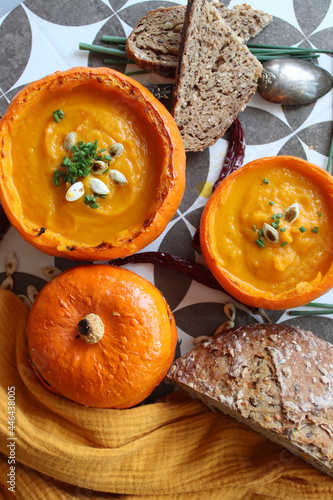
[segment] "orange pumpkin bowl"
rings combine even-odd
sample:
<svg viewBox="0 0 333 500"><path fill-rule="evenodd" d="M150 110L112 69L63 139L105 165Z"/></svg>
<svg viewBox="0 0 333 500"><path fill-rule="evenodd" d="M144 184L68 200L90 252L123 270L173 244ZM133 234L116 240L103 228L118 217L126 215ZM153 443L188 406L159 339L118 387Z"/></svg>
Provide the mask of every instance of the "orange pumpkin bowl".
<svg viewBox="0 0 333 500"><path fill-rule="evenodd" d="M73 267L49 282L39 293L30 312L27 328L27 344L29 360L39 379L47 390L83 405L104 408L129 408L143 401L164 378L174 358L177 339L177 331L174 319L168 305L159 290L147 280L126 269L101 264Z"/></svg>
<svg viewBox="0 0 333 500"><path fill-rule="evenodd" d="M28 85L14 98L0 123L0 198L9 220L25 240L46 254L80 260L107 260L132 254L154 241L162 232L175 213L183 196L185 184L185 151L176 123L164 106L143 85L112 69L78 67L62 72L57 72Z"/></svg>
<svg viewBox="0 0 333 500"><path fill-rule="evenodd" d="M287 309L304 305L322 295L333 287L333 177L323 169L304 160L291 156L278 156L259 159L247 164L224 179L213 193L203 212L200 227L200 242L204 258L210 270L225 290L238 300L250 306L269 309Z"/></svg>

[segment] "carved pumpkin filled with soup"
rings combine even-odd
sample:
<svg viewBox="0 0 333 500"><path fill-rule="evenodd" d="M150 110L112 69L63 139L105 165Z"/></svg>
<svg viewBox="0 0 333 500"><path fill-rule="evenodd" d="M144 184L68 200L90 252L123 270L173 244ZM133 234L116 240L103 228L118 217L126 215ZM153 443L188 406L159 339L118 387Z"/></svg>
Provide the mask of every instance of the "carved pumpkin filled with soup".
<svg viewBox="0 0 333 500"><path fill-rule="evenodd" d="M272 309L286 309L303 305L320 296L332 288L333 284L333 177L323 169L304 160L291 156L279 156L259 159L247 164L221 182L207 203L201 220L200 239L201 246L206 263L215 277L226 290L237 299L251 306Z"/></svg>
<svg viewBox="0 0 333 500"><path fill-rule="evenodd" d="M185 182L185 157L184 148L177 126L166 108L141 85L125 75L107 68L74 68L64 72L57 72L27 86L14 98L0 124L0 192L1 200L9 220L29 243L48 254L82 260L105 260L132 254L152 242L161 233L176 211L183 195Z"/></svg>

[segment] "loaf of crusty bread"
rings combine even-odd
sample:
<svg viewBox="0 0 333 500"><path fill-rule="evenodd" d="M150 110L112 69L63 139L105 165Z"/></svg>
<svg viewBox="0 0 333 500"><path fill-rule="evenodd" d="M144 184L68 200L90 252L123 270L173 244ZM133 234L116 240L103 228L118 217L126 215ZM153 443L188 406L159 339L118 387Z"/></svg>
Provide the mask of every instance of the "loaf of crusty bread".
<svg viewBox="0 0 333 500"><path fill-rule="evenodd" d="M175 361L168 372L167 379L200 400L212 409L217 409L237 419L298 456L307 460L314 466L333 477L333 345L300 328L286 325L254 324L233 329L205 340L199 344L190 352Z"/></svg>
<svg viewBox="0 0 333 500"><path fill-rule="evenodd" d="M258 80L262 72L262 67L259 61L252 55L247 47L225 22L214 5L206 0L189 0L184 23L179 55L179 61L174 82L171 109L171 113L175 119L182 137L186 151L201 151L215 143L229 127L256 90Z"/></svg>
<svg viewBox="0 0 333 500"><path fill-rule="evenodd" d="M153 71L165 76L174 76L177 66L179 49L186 8L185 6L174 6L166 8L162 7L148 12L146 16L139 20L127 40L126 47L127 57L132 60L140 67L149 71ZM273 20L271 16L259 10L254 10L248 4L237 5L232 9L228 9L218 0L212 0L212 4L216 7L221 16L237 35L245 42L250 38L257 34Z"/></svg>

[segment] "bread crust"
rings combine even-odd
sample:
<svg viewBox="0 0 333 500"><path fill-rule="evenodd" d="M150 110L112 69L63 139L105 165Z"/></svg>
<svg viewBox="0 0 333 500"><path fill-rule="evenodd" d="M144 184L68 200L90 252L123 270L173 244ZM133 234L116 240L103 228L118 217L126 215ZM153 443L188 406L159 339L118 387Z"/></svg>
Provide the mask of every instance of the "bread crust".
<svg viewBox="0 0 333 500"><path fill-rule="evenodd" d="M333 478L333 345L309 332L289 325L256 324L232 329L202 342L189 353L175 361L168 373L167 380L183 389L193 397L197 398L212 409L217 409L233 417L307 461Z"/></svg>
<svg viewBox="0 0 333 500"><path fill-rule="evenodd" d="M140 67L148 71L152 71L167 77L174 77L176 70L182 29L185 16L186 6L181 5L165 8L161 7L155 10L149 11L146 16L140 19L133 29L127 40L126 47L126 51L127 57L133 61ZM248 4L237 5L232 9L227 8L218 0L212 0L212 4L217 8L221 16L225 21L241 39L244 43L257 34L272 21L273 17L259 10L254 10Z"/></svg>

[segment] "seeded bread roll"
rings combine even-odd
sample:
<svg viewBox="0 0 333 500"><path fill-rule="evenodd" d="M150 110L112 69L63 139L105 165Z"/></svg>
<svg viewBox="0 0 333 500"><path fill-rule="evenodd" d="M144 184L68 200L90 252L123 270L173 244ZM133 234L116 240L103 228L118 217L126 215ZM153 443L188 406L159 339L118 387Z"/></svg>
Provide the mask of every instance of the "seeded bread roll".
<svg viewBox="0 0 333 500"><path fill-rule="evenodd" d="M233 417L302 458L307 460L321 471L333 477L333 346L309 332L296 327L284 325L266 325L256 324L230 330L202 342L190 352L175 361L168 373L167 380L183 389L193 397L199 399L212 409L217 409Z"/></svg>
<svg viewBox="0 0 333 500"><path fill-rule="evenodd" d="M177 66L179 49L186 8L185 6L175 6L167 8L160 8L156 10L152 10L136 24L126 43L126 49L127 57L135 62L138 66L150 71L153 71L165 76L174 76ZM255 10L246 4L236 6L232 9L228 9L218 0L212 0L212 2L218 10L221 16L225 21L244 42L257 34L273 20L271 16L259 10Z"/></svg>
<svg viewBox="0 0 333 500"><path fill-rule="evenodd" d="M252 55L247 47L225 22L214 5L204 0L190 0L187 7L180 49L179 58L173 91L171 110L180 131L186 151L201 151L215 143L229 127L251 97L256 91L258 79L262 72L262 67L259 61Z"/></svg>

